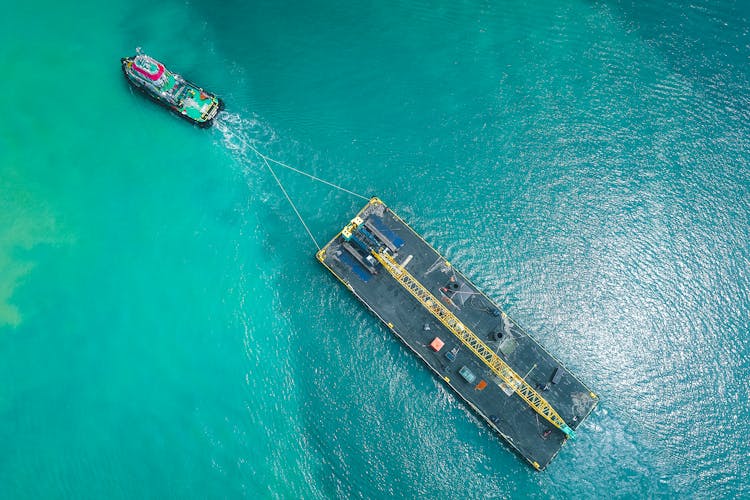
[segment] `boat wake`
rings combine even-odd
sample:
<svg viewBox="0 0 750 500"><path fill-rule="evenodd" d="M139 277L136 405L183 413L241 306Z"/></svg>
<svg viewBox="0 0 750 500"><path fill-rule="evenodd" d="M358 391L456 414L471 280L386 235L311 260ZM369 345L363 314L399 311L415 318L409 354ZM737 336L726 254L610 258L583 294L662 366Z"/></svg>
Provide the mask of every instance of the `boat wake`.
<svg viewBox="0 0 750 500"><path fill-rule="evenodd" d="M265 150L271 149L276 140L276 136L272 129L256 118L248 120L243 118L236 114L221 113L215 121L215 128L223 135L222 142L226 148L235 152L242 162L243 174L250 175L249 166L252 162L253 157L262 162L277 184L281 192L288 202L312 241L319 250L321 247L273 167L281 167L292 171L318 182L364 200L369 200L366 197L343 187L296 168L265 154L258 149L258 145L262 143Z"/></svg>
<svg viewBox="0 0 750 500"><path fill-rule="evenodd" d="M259 148L268 149L278 141L277 135L272 128L257 117L245 118L236 113L221 111L214 121L214 128L220 132L221 136L219 142L228 150L235 154L243 167L243 171L247 171L252 163L263 158L258 156Z"/></svg>
<svg viewBox="0 0 750 500"><path fill-rule="evenodd" d="M222 133L222 142L227 149L234 151L243 162L243 171L247 173L247 166L253 159L260 160L267 168L278 184L283 193L295 208L284 187L274 171L272 164L294 172L363 200L368 200L369 198L336 184L294 167L265 154L258 149L260 144L266 150L271 150L277 142L277 136L271 128L256 118L245 119L236 114L232 114L221 112L215 122L215 128Z"/></svg>

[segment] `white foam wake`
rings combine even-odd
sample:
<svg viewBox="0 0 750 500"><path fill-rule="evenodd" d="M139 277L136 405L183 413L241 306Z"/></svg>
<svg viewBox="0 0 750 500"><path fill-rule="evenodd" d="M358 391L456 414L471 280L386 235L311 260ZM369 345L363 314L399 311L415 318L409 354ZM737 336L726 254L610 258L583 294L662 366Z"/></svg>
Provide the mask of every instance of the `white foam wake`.
<svg viewBox="0 0 750 500"><path fill-rule="evenodd" d="M232 114L221 112L215 122L215 128L222 133L222 142L227 149L235 152L243 164L243 170L247 173L247 166L252 158L260 160L266 165L281 189L285 191L280 181L277 177L271 164L284 168L328 186L364 200L369 198L351 190L290 165L265 154L262 150L268 150L276 140L276 134L271 128L256 118L245 119L236 114Z"/></svg>
<svg viewBox="0 0 750 500"><path fill-rule="evenodd" d="M224 145L228 150L233 152L245 167L249 162L258 160L254 150L266 149L277 140L276 134L272 128L257 117L245 118L236 113L228 113L223 111L215 118L214 128L221 133L220 143Z"/></svg>

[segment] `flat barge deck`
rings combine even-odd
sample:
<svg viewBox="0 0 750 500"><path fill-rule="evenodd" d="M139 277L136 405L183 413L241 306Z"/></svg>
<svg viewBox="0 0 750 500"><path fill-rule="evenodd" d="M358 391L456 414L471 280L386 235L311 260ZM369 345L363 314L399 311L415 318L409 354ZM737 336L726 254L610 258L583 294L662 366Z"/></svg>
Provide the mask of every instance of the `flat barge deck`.
<svg viewBox="0 0 750 500"><path fill-rule="evenodd" d="M317 255L318 260L324 265L492 429L537 470L545 469L575 430L596 406L599 398L590 390L426 242L378 198L373 198Z"/></svg>

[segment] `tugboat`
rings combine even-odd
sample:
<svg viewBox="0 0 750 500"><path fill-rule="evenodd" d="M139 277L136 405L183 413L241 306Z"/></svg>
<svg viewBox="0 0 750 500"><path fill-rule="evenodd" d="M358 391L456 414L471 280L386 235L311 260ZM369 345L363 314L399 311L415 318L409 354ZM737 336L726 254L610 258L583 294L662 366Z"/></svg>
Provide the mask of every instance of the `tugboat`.
<svg viewBox="0 0 750 500"><path fill-rule="evenodd" d="M177 74L166 69L164 65L153 58L145 54L138 47L136 56L121 59L122 69L126 78L132 86L143 92L149 97L189 121L203 128L210 127L218 112L224 108L223 101L214 94L208 92Z"/></svg>

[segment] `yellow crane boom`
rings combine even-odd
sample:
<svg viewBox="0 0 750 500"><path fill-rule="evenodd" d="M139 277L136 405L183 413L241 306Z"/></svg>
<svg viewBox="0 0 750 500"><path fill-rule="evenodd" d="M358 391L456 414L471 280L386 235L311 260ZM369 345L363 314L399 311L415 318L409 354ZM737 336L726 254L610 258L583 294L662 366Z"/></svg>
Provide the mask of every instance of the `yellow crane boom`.
<svg viewBox="0 0 750 500"><path fill-rule="evenodd" d="M385 251L378 251L372 250L372 254L394 278L464 344L473 352L502 380L534 410L553 425L561 430L566 436L571 438L575 437L575 433L565 422L549 403L543 398L521 377L467 327L445 306L389 254Z"/></svg>

